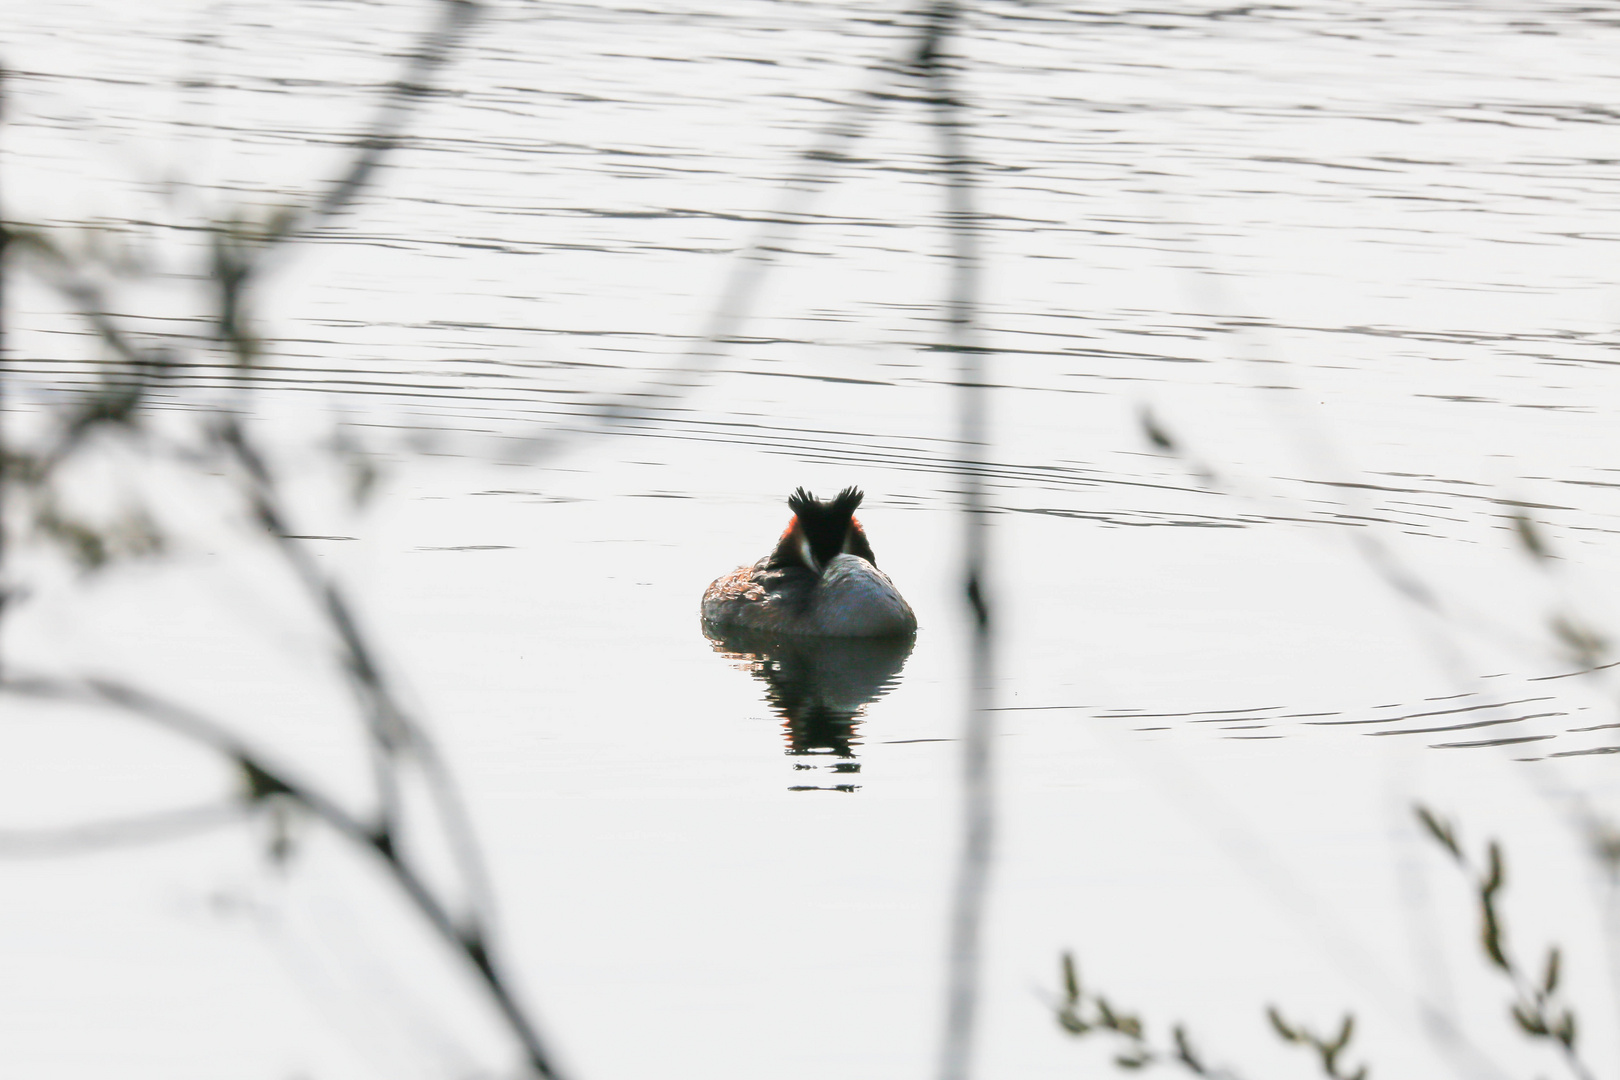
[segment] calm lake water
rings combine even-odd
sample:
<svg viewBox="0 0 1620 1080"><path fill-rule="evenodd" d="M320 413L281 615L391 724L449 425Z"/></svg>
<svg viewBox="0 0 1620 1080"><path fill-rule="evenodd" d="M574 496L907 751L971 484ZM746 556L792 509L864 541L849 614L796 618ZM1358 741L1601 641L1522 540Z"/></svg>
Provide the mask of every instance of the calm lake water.
<svg viewBox="0 0 1620 1080"><path fill-rule="evenodd" d="M868 70L908 53L909 21L892 5L739 0L688 7L491 3L356 210L283 253L258 293L265 360L246 387L206 349L204 224L305 200L338 170L432 9L391 3L12 3L5 10L4 212L81 253L114 252L137 268L107 292L121 324L190 358L153 399L151 429L178 444L210 406L246 407L290 493L301 542L344 584L460 776L491 863L511 966L573 1077L930 1076L938 1033L966 662L954 369L944 341L943 193L918 88ZM1620 724L1606 643L1583 662L1554 625L1618 635L1620 467L1615 424L1620 334L1620 15L1601 5L1309 2L1143 8L999 2L971 11L958 44L981 179L993 444L986 450L998 624L998 829L977 1075L1006 1079L1107 1074L1102 1040L1072 1041L1051 1020L1061 951L1075 949L1086 981L1163 1032L1181 1020L1210 1058L1251 1076L1312 1075L1313 1062L1268 1031L1267 1003L1325 1032L1356 1012L1354 1055L1380 1077L1552 1073L1505 1019L1510 993L1479 955L1474 900L1408 811L1417 799L1459 819L1466 843L1506 842L1509 939L1530 966L1560 941L1589 1059L1603 1076L1620 1067L1613 889L1582 851L1573 813L1620 813ZM503 1076L510 1050L476 995L364 863L317 827L295 828L294 858L278 869L254 824L158 845L6 862L0 1043L17 1075L313 1078ZM14 669L115 674L216 714L358 803L366 790L364 754L325 629L221 479L107 440L71 478L85 514L143 499L171 539L170 555L81 578L23 550L3 650ZM865 687L766 677L703 639L696 608L707 581L770 548L796 485L828 494L850 483L868 492L861 520L923 626L910 656L874 660ZM209 803L235 783L207 754L91 709L7 702L0 807L12 831ZM13 273L5 426L20 445L96 380L103 349L55 292ZM692 363L741 248L780 204L799 155L870 86L888 95L828 188L808 202L724 357ZM379 470L373 497L355 510L336 438ZM1420 1022L1422 1006L1451 1017L1466 1038L1450 1044ZM1552 557L1527 551L1521 514Z"/></svg>

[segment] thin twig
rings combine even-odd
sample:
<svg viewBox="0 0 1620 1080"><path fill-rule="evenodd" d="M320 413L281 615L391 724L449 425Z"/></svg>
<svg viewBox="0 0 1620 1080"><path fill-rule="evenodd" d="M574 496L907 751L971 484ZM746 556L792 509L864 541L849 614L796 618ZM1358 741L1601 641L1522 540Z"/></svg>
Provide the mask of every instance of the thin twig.
<svg viewBox="0 0 1620 1080"><path fill-rule="evenodd" d="M973 628L962 755L962 838L951 915L945 1020L940 1063L941 1080L965 1080L970 1075L977 1014L984 914L992 859L995 822L992 753L993 624L986 571L989 563L987 514L982 479L988 434L984 349L978 341L978 217L973 197L975 182L965 136L962 107L944 49L961 16L955 0L939 0L928 9L915 63L929 90L928 103L939 144L938 157L945 179L946 225L950 238L951 279L947 314L948 338L943 350L957 355L959 395L959 464L964 522L963 586Z"/></svg>
<svg viewBox="0 0 1620 1080"><path fill-rule="evenodd" d="M421 764L444 827L467 894L471 923L467 931L487 940L493 915L492 888L467 811L440 751L426 729L408 713L390 686L346 596L335 581L326 576L304 546L292 538L298 533L288 522L271 471L235 416L221 415L215 434L245 471L252 515L259 521L314 604L336 633L342 653L342 665L366 720L379 801L378 842L391 845L398 841L402 810L397 769L404 754Z"/></svg>
<svg viewBox="0 0 1620 1080"><path fill-rule="evenodd" d="M237 761L249 773L256 794L285 794L385 861L398 884L430 924L476 968L538 1075L555 1076L531 1022L498 972L491 937L491 892L468 814L442 756L423 728L408 715L389 685L346 597L292 537L288 516L269 468L235 416L224 412L212 427L213 445L235 463L253 516L266 530L338 640L341 663L363 712L377 788L378 821L366 823L314 789L292 783L283 769L274 769L225 728L130 688L107 682L84 681L76 690L82 695L160 721ZM259 229L218 226L213 231L213 276L217 300L216 337L244 368L254 360L256 348L249 326L253 288L274 252L288 240L310 234L350 207L373 177L386 154L399 144L407 119L418 102L427 96L432 75L449 60L478 9L473 0L440 0L440 17L420 38L400 79L391 85L372 124L354 142L350 165L307 209L283 213ZM94 333L130 370L130 377L98 394L65 424L55 445L30 463L41 482L80 445L90 428L111 421L133 431L148 387L173 361L165 347L150 347L112 315L101 287L42 236L28 234L42 274L89 322ZM420 767L462 879L469 911L459 919L417 872L403 845L400 769L406 759Z"/></svg>
<svg viewBox="0 0 1620 1080"><path fill-rule="evenodd" d="M381 842L377 833L326 793L298 778L293 771L234 732L229 726L188 708L116 680L91 677L72 679L21 677L0 681L0 692L38 699L84 702L112 707L201 745L242 769L249 779L252 799L282 796L291 799L357 847L376 856L426 922L474 971L522 1046L529 1066L541 1077L554 1080L560 1075L552 1064L537 1031L481 937L467 933L405 853L396 846Z"/></svg>
<svg viewBox="0 0 1620 1080"><path fill-rule="evenodd" d="M587 430L610 428L650 417L657 409L666 409L703 384L712 368L729 354L749 316L770 270L787 250L791 232L805 224L816 196L832 184L838 167L851 161L853 150L871 122L894 98L885 88L895 79L910 75L910 64L886 57L868 66L867 81L813 136L809 145L798 154L797 170L783 181L777 203L758 217L756 230L734 254L719 296L696 337L658 380L649 379L593 405L585 417L594 421ZM558 430L536 437L530 445L540 452L551 449L576 432ZM917 46L909 40L904 47L909 54Z"/></svg>
<svg viewBox="0 0 1620 1080"><path fill-rule="evenodd" d="M0 858L61 856L143 844L165 842L241 822L249 811L239 799L101 821L81 823L63 827L31 830L9 829L0 830Z"/></svg>
<svg viewBox="0 0 1620 1080"><path fill-rule="evenodd" d="M1499 842L1489 841L1484 867L1479 864L1459 841L1453 824L1420 804L1413 811L1429 835L1439 843L1470 878L1478 894L1481 923L1479 939L1487 960L1509 981L1517 998L1508 1012L1520 1029L1531 1037L1553 1041L1575 1080L1595 1080L1595 1075L1576 1050L1577 1036L1575 1008L1566 1004L1561 993L1561 952L1556 945L1549 949L1541 978L1533 979L1508 945L1506 930L1498 907L1499 895L1506 883L1506 861Z"/></svg>
<svg viewBox="0 0 1620 1080"><path fill-rule="evenodd" d="M1115 1053L1114 1062L1119 1068L1135 1070L1154 1064L1174 1064L1195 1075L1216 1080L1242 1080L1238 1074L1229 1069L1210 1065L1194 1047L1184 1024L1172 1024L1170 1045L1157 1044L1149 1038L1146 1025L1139 1016L1121 1009L1101 994L1083 988L1073 954L1065 951L1061 959L1063 994L1052 1003L1058 1024L1071 1036L1082 1037L1101 1032L1109 1032L1125 1046Z"/></svg>
<svg viewBox="0 0 1620 1080"><path fill-rule="evenodd" d="M2 627L10 594L6 573L7 537L7 521L4 511L9 490L10 468L5 426L7 381L9 370L6 337L8 251L10 235L4 212L4 198L3 177L0 177L0 625ZM7 91L8 72L4 65L0 63L0 134L4 129L5 115L8 104ZM0 678L4 675L5 665L4 656L0 656Z"/></svg>

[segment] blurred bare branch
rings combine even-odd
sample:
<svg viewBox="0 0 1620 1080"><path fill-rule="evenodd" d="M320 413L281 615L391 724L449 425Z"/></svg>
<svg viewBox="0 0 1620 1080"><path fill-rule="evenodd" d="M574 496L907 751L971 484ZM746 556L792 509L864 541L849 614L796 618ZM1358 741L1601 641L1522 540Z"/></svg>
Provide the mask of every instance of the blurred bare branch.
<svg viewBox="0 0 1620 1080"><path fill-rule="evenodd" d="M995 821L992 751L993 621L988 572L989 560L988 512L983 495L983 475L989 435L985 355L978 326L980 225L973 163L966 139L965 108L946 47L960 24L961 8L952 0L935 0L922 15L922 30L913 63L925 86L946 198L944 219L950 242L950 280L947 314L948 339L939 349L956 356L959 394L957 475L961 484L964 539L962 582L973 632L967 677L962 755L962 838L952 900L944 1026L939 1065L941 1080L964 1080L971 1075L979 992L983 922L993 850Z"/></svg>
<svg viewBox="0 0 1620 1080"><path fill-rule="evenodd" d="M5 177L0 173L0 626L6 616L11 594L11 587L8 572L8 522L5 495L10 488L12 468L6 428L3 422L6 413L9 370L9 355L7 350L8 282L10 267L10 245L12 234L5 213ZM4 62L0 62L0 149L4 148L4 127L8 108L9 74ZM0 655L0 678L5 674L6 658Z"/></svg>
<svg viewBox="0 0 1620 1080"><path fill-rule="evenodd" d="M0 694L37 699L99 705L152 724L207 749L240 770L247 781L243 802L250 807L264 805L275 796L291 800L352 844L378 858L408 900L438 936L474 970L497 1009L516 1036L535 1075L547 1078L558 1077L535 1027L490 950L482 921L475 917L457 917L393 837L374 828L323 791L298 777L294 770L252 744L225 723L118 680L95 677L72 679L20 676L0 681Z"/></svg>
<svg viewBox="0 0 1620 1080"><path fill-rule="evenodd" d="M195 806L46 829L25 830L11 829L0 830L0 858L41 857L81 854L94 851L170 841L242 822L250 811L239 799L227 802L213 802Z"/></svg>
<svg viewBox="0 0 1620 1080"><path fill-rule="evenodd" d="M0 692L21 696L86 702L146 720L208 748L240 769L247 783L242 807L275 809L291 801L382 862L426 923L474 969L516 1039L534 1075L558 1076L527 1010L520 1004L494 952L490 889L473 828L446 761L422 725L403 708L349 600L298 542L271 466L235 412L204 410L202 468L226 467L248 509L304 589L318 618L332 631L338 665L347 676L364 721L377 791L376 817L347 809L257 749L227 725L116 680L20 678L0 683ZM12 253L25 253L29 268L68 302L112 358L98 369L100 384L70 412L41 451L0 455L9 468L0 478L29 493L37 531L89 567L118 556L161 550L162 539L138 511L125 525L95 526L61 509L53 486L56 470L103 427L139 437L148 394L180 360L167 343L127 329L94 272L39 230L13 230ZM451 59L479 9L474 0L439 0L437 17L411 50L400 78L389 86L372 122L353 143L348 166L308 207L284 207L255 220L245 211L210 228L215 339L241 368L252 365L260 350L253 326L253 288L272 253L286 241L315 232L354 204L390 151L398 146L415 107L430 94L432 77ZM407 841L400 784L411 768L424 780L459 874L466 910L462 913L421 874ZM196 828L222 809L167 812L55 832L0 834L0 846L44 850L162 838Z"/></svg>

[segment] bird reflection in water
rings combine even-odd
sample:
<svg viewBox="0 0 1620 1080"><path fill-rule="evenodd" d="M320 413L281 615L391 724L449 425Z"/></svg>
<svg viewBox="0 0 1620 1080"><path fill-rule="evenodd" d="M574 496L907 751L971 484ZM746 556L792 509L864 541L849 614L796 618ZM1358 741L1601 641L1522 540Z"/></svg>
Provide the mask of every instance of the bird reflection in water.
<svg viewBox="0 0 1620 1080"><path fill-rule="evenodd" d="M789 756L797 758L826 758L830 772L847 776L861 771L855 750L860 744L859 729L865 707L898 685L900 674L915 645L912 634L896 638L818 638L764 634L717 626L706 620L703 629L715 650L735 660L765 684L767 701L781 718ZM844 781L835 784L792 784L791 790L857 791L859 785ZM795 769L808 771L818 768L822 762L796 761Z"/></svg>

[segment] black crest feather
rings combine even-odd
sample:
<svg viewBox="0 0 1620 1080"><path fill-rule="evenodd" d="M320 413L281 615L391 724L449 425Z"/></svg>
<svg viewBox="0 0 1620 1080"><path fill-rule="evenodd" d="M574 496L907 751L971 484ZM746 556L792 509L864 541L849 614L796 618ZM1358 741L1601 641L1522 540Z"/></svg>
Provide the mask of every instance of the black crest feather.
<svg viewBox="0 0 1620 1080"><path fill-rule="evenodd" d="M788 498L788 505L795 515L798 527L809 544L811 551L818 563L824 565L844 550L852 529L859 530L853 523L853 514L862 502L863 494L857 487L851 486L844 489L831 500L821 501L801 486ZM866 547L863 539L861 546Z"/></svg>
<svg viewBox="0 0 1620 1080"><path fill-rule="evenodd" d="M853 486L847 487L831 500L821 501L801 486L788 499L789 506L798 517L829 515L836 517L849 517L859 507L865 495L859 488Z"/></svg>

